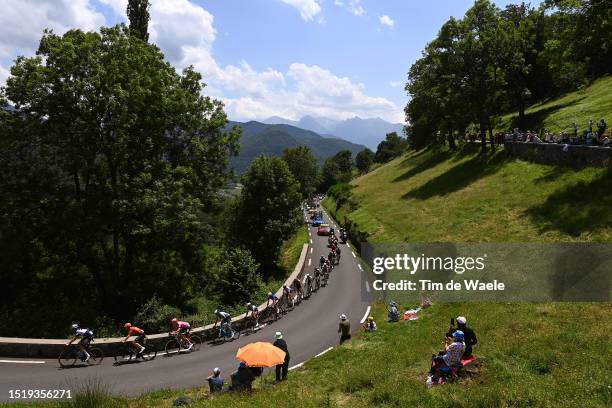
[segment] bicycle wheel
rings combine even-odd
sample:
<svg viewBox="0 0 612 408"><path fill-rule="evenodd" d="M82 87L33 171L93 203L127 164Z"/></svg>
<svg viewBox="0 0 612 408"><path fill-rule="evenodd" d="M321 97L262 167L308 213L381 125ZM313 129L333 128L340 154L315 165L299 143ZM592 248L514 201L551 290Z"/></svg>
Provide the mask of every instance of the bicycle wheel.
<svg viewBox="0 0 612 408"><path fill-rule="evenodd" d="M166 356L170 357L176 354L179 354L181 350L181 347L179 342L176 338L172 338L167 342L165 346L165 350Z"/></svg>
<svg viewBox="0 0 612 408"><path fill-rule="evenodd" d="M157 354L157 349L153 346L149 344L145 344L145 349L142 354L142 359L146 361L149 361L154 360Z"/></svg>
<svg viewBox="0 0 612 408"><path fill-rule="evenodd" d="M241 330L237 330L233 329L232 328L233 334L232 340L235 339L239 339L241 334Z"/></svg>
<svg viewBox="0 0 612 408"><path fill-rule="evenodd" d="M88 360L88 364L91 365L97 365L101 364L104 358L104 356L103 351L99 348L92 348L87 351L90 355L90 359Z"/></svg>
<svg viewBox="0 0 612 408"><path fill-rule="evenodd" d="M116 363L120 364L125 363L131 361L134 356L134 353L129 346L126 346L126 347L123 352L119 354L114 356L114 359Z"/></svg>
<svg viewBox="0 0 612 408"><path fill-rule="evenodd" d="M78 354L73 347L68 346L63 350L58 358L59 365L63 368L74 366L78 357Z"/></svg>
<svg viewBox="0 0 612 408"><path fill-rule="evenodd" d="M200 348L202 343L202 339L197 335L193 335L190 339L193 345L192 351L198 351Z"/></svg>

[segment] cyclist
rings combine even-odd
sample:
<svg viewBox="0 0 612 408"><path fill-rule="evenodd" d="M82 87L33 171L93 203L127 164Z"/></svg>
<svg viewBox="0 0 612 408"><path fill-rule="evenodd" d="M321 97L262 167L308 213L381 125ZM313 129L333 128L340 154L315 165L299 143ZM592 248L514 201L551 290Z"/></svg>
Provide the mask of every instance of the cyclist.
<svg viewBox="0 0 612 408"><path fill-rule="evenodd" d="M314 272L315 286L316 284L317 289L320 287L321 283L321 271L320 269L315 267Z"/></svg>
<svg viewBox="0 0 612 408"><path fill-rule="evenodd" d="M335 252L331 251L330 252L328 255L328 260L330 264L330 265L334 265L335 261Z"/></svg>
<svg viewBox="0 0 612 408"><path fill-rule="evenodd" d="M125 323L124 327L128 332L126 337L122 341L124 344L132 335L137 337L131 342L130 346L136 353L136 358L142 358L143 356L142 354L145 350L144 343L146 339L145 332L143 329L134 326L130 323Z"/></svg>
<svg viewBox="0 0 612 408"><path fill-rule="evenodd" d="M303 298L303 288L302 283L299 279L295 278L293 281L293 286L295 290L295 294L296 300Z"/></svg>
<svg viewBox="0 0 612 408"><path fill-rule="evenodd" d="M70 345L80 337L81 338L77 344L83 355L81 358L82 361L87 362L91 357L87 350L90 344L94 338L93 333L90 329L86 328L80 328L78 323L76 323L71 326L75 333L74 337L66 344L66 347Z"/></svg>
<svg viewBox="0 0 612 408"><path fill-rule="evenodd" d="M245 316L247 319L249 316L249 312L251 313L250 318L255 322L255 326L258 326L258 322L259 312L258 306L253 304L249 301L246 306L247 310Z"/></svg>
<svg viewBox="0 0 612 408"><path fill-rule="evenodd" d="M336 258L338 262L339 263L341 256L341 251L340 246L337 246L336 249Z"/></svg>
<svg viewBox="0 0 612 408"><path fill-rule="evenodd" d="M312 284L313 280L311 275L310 274L306 274L304 281L305 281L307 292L310 295L312 292Z"/></svg>
<svg viewBox="0 0 612 408"><path fill-rule="evenodd" d="M230 324L231 322L231 315L227 312L216 309L214 313L216 317L215 327L220 321L221 325L226 324Z"/></svg>
<svg viewBox="0 0 612 408"><path fill-rule="evenodd" d="M172 330L169 335L177 335L188 345L187 350L189 351L193 348L193 344L187 335L189 334L191 328L189 323L184 321L180 321L174 317L171 321Z"/></svg>
<svg viewBox="0 0 612 408"><path fill-rule="evenodd" d="M320 260L320 267L324 267L323 266L326 261L326 259L324 255L321 255Z"/></svg>
<svg viewBox="0 0 612 408"><path fill-rule="evenodd" d="M278 296L275 294L271 292L268 292L268 298L266 307L276 307L279 300ZM285 284L283 289L283 291L286 286Z"/></svg>

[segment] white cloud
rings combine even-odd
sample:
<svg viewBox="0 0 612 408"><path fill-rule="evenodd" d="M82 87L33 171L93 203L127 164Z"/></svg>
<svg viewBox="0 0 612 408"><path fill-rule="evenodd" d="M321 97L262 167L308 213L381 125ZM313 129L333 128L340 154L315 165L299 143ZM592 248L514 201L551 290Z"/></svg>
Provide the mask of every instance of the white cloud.
<svg viewBox="0 0 612 408"><path fill-rule="evenodd" d="M10 74L9 70L5 68L2 66L0 66L0 86L2 86L6 81Z"/></svg>
<svg viewBox="0 0 612 408"><path fill-rule="evenodd" d="M318 66L299 63L292 63L285 72L272 68L256 69L244 60L237 65L220 66L213 56L213 45L216 38L213 15L203 8L188 0L154 0L151 7L150 40L158 45L173 65L179 70L192 64L203 76L207 86L205 93L224 100L229 117L235 120L261 119L275 115L296 119L304 115L323 116L335 119L343 119L355 116L368 117L380 117L394 122L403 121L402 110L389 100L379 97L373 97L366 94L365 85L352 82L349 78L337 76L331 72ZM103 16L90 10L87 0L63 0L64 10L79 10L71 16L63 16L62 25L55 22L58 32L72 26L94 29L103 24ZM11 55L32 53L40 36L41 27L38 34L29 39L11 40ZM100 0L125 20L127 0ZM5 50L7 34L2 14L0 18L0 47ZM40 21L55 21L49 7L38 10ZM17 21L30 18L27 10L22 9L11 13L12 20ZM8 71L0 66L0 84L8 75ZM320 12L320 8L312 8L312 17ZM35 28L45 26L39 23L27 25ZM49 5L53 0L49 0L43 4ZM8 0L0 0L1 5Z"/></svg>
<svg viewBox="0 0 612 408"><path fill-rule="evenodd" d="M327 70L315 65L311 66L301 63L292 63L287 71L286 76L290 83L285 87L274 91L270 90L263 92L256 97L251 95L246 97L231 99L225 99L229 114L234 118L242 120L255 119L261 119L275 115L295 119L305 115L321 116L336 119L344 119L356 116L365 117L381 117L391 121L403 121L402 111L392 102L384 98L369 96L365 94L365 86L360 83L355 84L348 77L338 77Z"/></svg>
<svg viewBox="0 0 612 408"><path fill-rule="evenodd" d="M401 86L402 84L402 82L400 81L393 80L389 81L389 86L394 87L392 88L397 88Z"/></svg>
<svg viewBox="0 0 612 408"><path fill-rule="evenodd" d="M388 15L384 15L379 18L380 23L383 25L393 28L395 23Z"/></svg>
<svg viewBox="0 0 612 408"><path fill-rule="evenodd" d="M338 6L340 6L344 7L352 13L357 16L361 16L366 14L366 10L361 6L361 0L335 0L334 4Z"/></svg>
<svg viewBox="0 0 612 408"><path fill-rule="evenodd" d="M283 2L296 8L300 13L302 19L306 21L312 21L315 17L321 13L321 7L318 2L318 0L280 0Z"/></svg>
<svg viewBox="0 0 612 408"><path fill-rule="evenodd" d="M19 55L33 54L45 28L49 28L59 35L72 28L80 28L86 30L96 30L106 22L103 15L95 10L89 0L0 0L0 50L0 58L13 58Z"/></svg>

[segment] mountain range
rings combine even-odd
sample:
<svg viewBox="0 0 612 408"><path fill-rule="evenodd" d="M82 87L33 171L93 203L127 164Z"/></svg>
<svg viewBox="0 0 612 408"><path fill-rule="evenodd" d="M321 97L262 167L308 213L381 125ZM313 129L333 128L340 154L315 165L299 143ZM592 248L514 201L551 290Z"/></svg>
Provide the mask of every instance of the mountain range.
<svg viewBox="0 0 612 408"><path fill-rule="evenodd" d="M402 135L404 125L399 123L391 123L379 118L364 119L357 117L352 118L341 121L322 117L304 116L300 120L296 121L276 116L261 121L267 124L285 124L312 131L324 136L339 138L355 143L364 145L375 151L380 141L384 140L387 133L396 132L400 135Z"/></svg>
<svg viewBox="0 0 612 408"><path fill-rule="evenodd" d="M312 131L303 129L287 124L269 124L253 121L244 123L231 121L226 125L230 128L235 125L242 126L243 132L240 141L240 151L239 156L230 158L230 165L238 175L244 173L249 166L252 160L261 155L274 156L282 156L283 150L303 145L310 147L317 160L322 164L324 160L342 150L350 150L353 154L353 158L359 151L364 150L365 146L334 137L324 137Z"/></svg>

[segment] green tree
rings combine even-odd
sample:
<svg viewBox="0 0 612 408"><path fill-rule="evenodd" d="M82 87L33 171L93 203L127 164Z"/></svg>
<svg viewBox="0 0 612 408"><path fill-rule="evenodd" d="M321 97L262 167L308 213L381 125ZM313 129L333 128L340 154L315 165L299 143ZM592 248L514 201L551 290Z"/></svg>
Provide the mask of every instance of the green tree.
<svg viewBox="0 0 612 408"><path fill-rule="evenodd" d="M367 173L374 161L375 154L370 149L366 148L359 152L356 156L355 160L356 166L360 173Z"/></svg>
<svg viewBox="0 0 612 408"><path fill-rule="evenodd" d="M224 255L219 264L219 274L214 285L214 289L223 305L243 304L251 299L253 295L258 289L261 283L261 279L258 273L258 265L253 258L248 250L237 248L225 250Z"/></svg>
<svg viewBox="0 0 612 408"><path fill-rule="evenodd" d="M252 162L249 168L242 178L242 190L235 207L235 218L232 226L234 239L244 247L249 250L259 265L262 276L268 277L275 272L275 268L283 241L289 238L295 231L300 221L300 206L302 199L298 183L291 172L286 162L281 157L272 157L260 156Z"/></svg>
<svg viewBox="0 0 612 408"><path fill-rule="evenodd" d="M131 34L148 43L149 34L148 33L148 25L150 18L149 12L150 4L148 0L128 0L127 11L127 15L130 23L129 26Z"/></svg>
<svg viewBox="0 0 612 408"><path fill-rule="evenodd" d="M351 150L343 150L338 152L333 156L330 157L325 160L322 170L322 176L320 188L322 191L326 191L333 185L339 182L348 182L352 176L353 163Z"/></svg>
<svg viewBox="0 0 612 408"><path fill-rule="evenodd" d="M300 188L303 198L307 198L314 193L319 181L319 169L317 161L310 148L306 146L297 146L299 147L285 149L283 153L283 158L296 179L300 184Z"/></svg>
<svg viewBox="0 0 612 408"><path fill-rule="evenodd" d="M386 135L386 139L380 142L377 149L375 156L375 161L381 163L385 163L400 155L404 152L408 145L406 139L399 136L395 131Z"/></svg>
<svg viewBox="0 0 612 408"><path fill-rule="evenodd" d="M43 37L36 57L17 59L0 97L13 103L18 113L3 117L0 144L3 159L0 167L1 213L0 234L1 278L16 293L2 298L1 305L17 312L25 305L35 308L41 301L57 315L58 320L85 319L101 312L118 319L131 317L138 306L156 294L168 304L179 305L186 300L181 282L202 272L198 250L211 232L201 215L213 209L217 190L226 185L228 157L237 151L239 130L224 131L227 120L222 103L202 95L201 76L190 67L179 75L164 59L158 48L131 36L125 26L102 28L100 33L71 30L62 36L47 32ZM88 290L73 292L74 282Z"/></svg>

